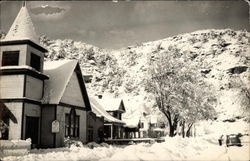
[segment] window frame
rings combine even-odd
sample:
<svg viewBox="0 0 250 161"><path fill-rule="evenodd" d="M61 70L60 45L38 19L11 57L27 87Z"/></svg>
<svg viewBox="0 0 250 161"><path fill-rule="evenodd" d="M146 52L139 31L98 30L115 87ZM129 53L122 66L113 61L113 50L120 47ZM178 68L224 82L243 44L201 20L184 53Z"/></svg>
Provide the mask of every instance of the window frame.
<svg viewBox="0 0 250 161"><path fill-rule="evenodd" d="M92 126L89 126L88 129L88 134L87 138L88 136L88 141L93 141L94 137L93 139L94 130Z"/></svg>
<svg viewBox="0 0 250 161"><path fill-rule="evenodd" d="M65 114L65 137L68 137L69 135L69 114L67 114L69 113Z"/></svg>
<svg viewBox="0 0 250 161"><path fill-rule="evenodd" d="M144 128L144 122L141 122L141 128Z"/></svg>
<svg viewBox="0 0 250 161"><path fill-rule="evenodd" d="M41 70L41 57L40 56L36 54L31 52L30 55L30 66L34 69L40 72ZM39 63L38 65L36 64Z"/></svg>
<svg viewBox="0 0 250 161"><path fill-rule="evenodd" d="M12 51L3 51L2 54L2 66L18 66L19 64L20 55L20 51L18 50L14 50ZM16 59L14 59L14 54L16 57ZM11 62L8 62L9 61Z"/></svg>
<svg viewBox="0 0 250 161"><path fill-rule="evenodd" d="M79 138L80 128L80 116L78 115L76 115L76 113L75 109L71 109L70 113L65 114L65 137L75 138Z"/></svg>

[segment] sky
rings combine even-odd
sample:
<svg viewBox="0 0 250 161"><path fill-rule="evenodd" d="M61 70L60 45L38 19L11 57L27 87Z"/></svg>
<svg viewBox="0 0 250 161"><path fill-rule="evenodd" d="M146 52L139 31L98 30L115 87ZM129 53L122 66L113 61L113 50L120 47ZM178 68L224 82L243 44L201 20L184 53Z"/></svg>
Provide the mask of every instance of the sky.
<svg viewBox="0 0 250 161"><path fill-rule="evenodd" d="M51 39L72 39L76 41L82 41L86 43L94 45L98 47L110 49L117 49L131 45L139 44L145 42L157 40L183 33L191 32L204 29L220 29L229 28L237 30L250 30L249 21L249 7L247 3L242 0L236 1L148 1L133 1L128 0L124 1L50 1L30 1L26 2L29 11L38 35L46 34ZM2 2L0 4L0 28L4 33L8 31L22 5L21 1Z"/></svg>

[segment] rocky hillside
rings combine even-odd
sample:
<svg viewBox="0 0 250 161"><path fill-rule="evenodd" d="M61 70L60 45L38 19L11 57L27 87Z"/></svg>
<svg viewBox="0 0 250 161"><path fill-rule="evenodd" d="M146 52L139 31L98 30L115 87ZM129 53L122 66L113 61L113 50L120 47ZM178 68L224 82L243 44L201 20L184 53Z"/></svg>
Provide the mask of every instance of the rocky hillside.
<svg viewBox="0 0 250 161"><path fill-rule="evenodd" d="M243 31L236 31L229 29L223 30L204 30L191 33L183 34L152 42L144 43L138 46L131 46L125 49L113 52L113 53L118 61L119 66L127 70L124 74L122 88L124 89L124 93L128 93L134 96L141 95L144 91L145 87L143 87L148 76L148 71L150 68L149 62L157 58L160 53L175 53L181 59L191 60L194 67L202 74L204 81L213 86L213 89L218 99L217 111L221 114L221 118L233 117L242 114L242 110L241 107L247 104L242 105L242 103L246 103L246 94L242 89L243 87L249 91L250 87L250 33ZM144 99L147 99L146 95ZM248 100L249 98L249 93L248 94Z"/></svg>
<svg viewBox="0 0 250 161"><path fill-rule="evenodd" d="M148 74L150 67L150 61L154 60L162 52L167 53L171 52L177 54L179 58L191 60L194 67L202 74L204 81L210 84L214 87L214 92L218 99L217 111L221 113L222 118L234 117L242 114L241 108L245 98L244 88L249 90L250 82L250 33L245 31L235 31L227 28L223 30L204 30L191 33L183 34L156 41L144 43L114 51L110 51L102 49L80 42L75 42L72 40L50 40L45 36L41 36L41 42L50 50L46 56L46 60L72 59L78 59L83 69L87 66L92 69L93 78L92 82L88 85L89 92L93 94L100 93L107 95L123 97L128 103L132 111L148 110L154 103L152 98L145 90L146 81L148 78Z"/></svg>
<svg viewBox="0 0 250 161"><path fill-rule="evenodd" d="M45 56L45 61L51 60L74 59L78 60L82 69L84 76L89 74L93 75L92 83L87 84L89 92L92 93L92 91L98 92L102 93L103 91L107 91L113 94L114 90L112 90L113 86L118 86L119 82L117 80L116 84L111 83L113 78L118 76L123 73L122 68L118 68L117 59L112 56L109 51L94 46L83 42L77 42L69 39L61 40L51 40L44 35L40 37L40 41L49 51Z"/></svg>

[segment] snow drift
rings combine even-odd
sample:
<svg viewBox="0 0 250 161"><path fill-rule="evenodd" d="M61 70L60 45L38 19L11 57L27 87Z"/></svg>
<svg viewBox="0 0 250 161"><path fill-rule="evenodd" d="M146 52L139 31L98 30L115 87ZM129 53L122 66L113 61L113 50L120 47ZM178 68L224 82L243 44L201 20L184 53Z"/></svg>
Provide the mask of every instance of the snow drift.
<svg viewBox="0 0 250 161"><path fill-rule="evenodd" d="M165 142L161 143L148 144L142 143L133 145L125 146L108 146L96 145L90 149L87 145L83 147L72 146L69 148L47 149L37 150L31 150L30 154L15 156L10 156L3 158L4 161L23 160L27 161L42 160L75 160L104 161L108 160L113 161L126 161L131 160L135 161L160 160L158 161L166 160L170 161L181 160L223 160L227 161L232 160L249 160L249 146L237 147L232 147L228 148L225 146L219 146L216 138L211 136L206 138L199 137L195 138L184 138L178 137L172 138L166 137Z"/></svg>

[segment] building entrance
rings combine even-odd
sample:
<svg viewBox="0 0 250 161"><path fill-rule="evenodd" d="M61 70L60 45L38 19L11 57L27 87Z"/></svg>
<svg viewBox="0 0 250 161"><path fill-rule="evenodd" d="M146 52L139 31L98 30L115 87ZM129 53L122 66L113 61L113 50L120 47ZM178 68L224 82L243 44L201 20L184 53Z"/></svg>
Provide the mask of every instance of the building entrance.
<svg viewBox="0 0 250 161"><path fill-rule="evenodd" d="M36 148L38 144L38 140L39 126L39 118L37 117L32 117L26 116L26 126L25 139L26 139L30 138L32 141L32 148Z"/></svg>

